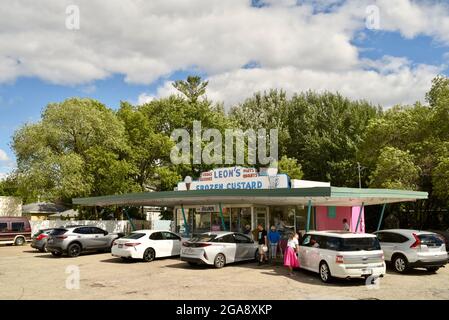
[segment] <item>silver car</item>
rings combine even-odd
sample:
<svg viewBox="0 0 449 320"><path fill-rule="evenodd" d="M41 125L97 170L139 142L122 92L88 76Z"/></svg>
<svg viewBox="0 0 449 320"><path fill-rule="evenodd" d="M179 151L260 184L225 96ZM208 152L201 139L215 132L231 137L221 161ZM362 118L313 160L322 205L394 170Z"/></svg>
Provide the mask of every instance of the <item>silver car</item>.
<svg viewBox="0 0 449 320"><path fill-rule="evenodd" d="M181 260L187 262L191 265L202 264L213 265L217 268L221 268L225 266L225 264L240 261L257 259L258 253L258 245L254 243L254 241L244 234L233 232L208 232L192 238L188 241L184 242L181 251Z"/></svg>
<svg viewBox="0 0 449 320"><path fill-rule="evenodd" d="M94 226L69 226L71 227L58 228L54 229L50 235L47 242L47 251L52 253L55 256L59 256L65 253L70 257L75 257L80 255L84 251L110 251L113 241L120 237L120 234L111 233Z"/></svg>
<svg viewBox="0 0 449 320"><path fill-rule="evenodd" d="M436 272L440 267L444 267L448 261L448 254L447 254L444 240L441 236L433 232L425 231L402 229L392 229L388 230L382 230L374 233L378 238L385 257L385 261L390 262L396 271L403 274L412 268L425 268L431 272Z"/></svg>

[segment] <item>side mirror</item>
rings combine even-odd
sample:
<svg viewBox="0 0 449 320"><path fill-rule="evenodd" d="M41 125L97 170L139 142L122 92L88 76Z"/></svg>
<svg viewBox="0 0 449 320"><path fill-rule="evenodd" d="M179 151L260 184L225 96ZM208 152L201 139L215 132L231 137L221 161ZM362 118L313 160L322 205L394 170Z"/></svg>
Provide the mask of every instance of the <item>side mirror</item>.
<svg viewBox="0 0 449 320"><path fill-rule="evenodd" d="M105 236L109 234L108 233L107 231L104 231L104 234Z"/></svg>

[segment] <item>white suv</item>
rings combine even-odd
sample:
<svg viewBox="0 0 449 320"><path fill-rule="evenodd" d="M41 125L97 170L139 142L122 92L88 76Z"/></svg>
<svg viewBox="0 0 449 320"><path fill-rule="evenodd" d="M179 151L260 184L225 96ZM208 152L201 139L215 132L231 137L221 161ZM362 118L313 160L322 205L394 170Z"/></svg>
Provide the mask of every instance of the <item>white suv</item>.
<svg viewBox="0 0 449 320"><path fill-rule="evenodd" d="M383 277L386 271L383 252L381 249L378 239L373 234L361 234L338 231L313 231L305 234L299 252L300 267L315 272L319 273L320 277L323 282L329 282L333 277L342 278L354 278Z"/></svg>
<svg viewBox="0 0 449 320"><path fill-rule="evenodd" d="M395 270L400 273L404 273L411 268L420 267L425 268L431 272L435 272L441 267L445 266L449 262L444 240L437 234L432 232L402 229L392 229L379 231L374 233L378 238L385 255L385 260L392 263Z"/></svg>

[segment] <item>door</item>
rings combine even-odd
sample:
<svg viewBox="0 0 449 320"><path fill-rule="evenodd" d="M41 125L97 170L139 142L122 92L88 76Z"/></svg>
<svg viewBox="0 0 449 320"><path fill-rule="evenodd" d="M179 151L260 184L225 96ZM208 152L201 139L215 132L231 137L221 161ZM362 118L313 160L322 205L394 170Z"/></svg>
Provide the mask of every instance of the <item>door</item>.
<svg viewBox="0 0 449 320"><path fill-rule="evenodd" d="M248 237L242 234L236 233L234 235L234 240L236 244L236 261L252 259L255 257L254 242Z"/></svg>
<svg viewBox="0 0 449 320"><path fill-rule="evenodd" d="M217 241L222 248L222 250L221 250L224 254L226 259L226 263L231 263L235 261L236 261L237 249L235 241L233 234L228 234L226 235L221 237L217 239Z"/></svg>
<svg viewBox="0 0 449 320"><path fill-rule="evenodd" d="M74 230L73 232L76 236L76 240L78 240L81 244L84 250L85 249L94 249L96 244L94 240L94 236L91 232L91 228L89 227L80 227L75 229Z"/></svg>
<svg viewBox="0 0 449 320"><path fill-rule="evenodd" d="M310 240L310 244L308 258L308 265L311 270L318 272L319 270L319 264L321 260L321 249L324 237L315 235L312 235L311 239Z"/></svg>
<svg viewBox="0 0 449 320"><path fill-rule="evenodd" d="M394 241L394 234L390 232L377 232L376 235L380 243L382 249L384 253L385 260L387 261L391 261L392 254L394 253L395 247L397 245Z"/></svg>
<svg viewBox="0 0 449 320"><path fill-rule="evenodd" d="M180 255L181 245L181 238L178 236L170 232L162 232L163 237L165 242L166 242L165 246L167 251L166 254L168 256Z"/></svg>
<svg viewBox="0 0 449 320"><path fill-rule="evenodd" d="M299 251L299 258L301 267L308 269L309 265L310 244L311 239L311 235L307 234L305 235L304 235L302 243L300 244Z"/></svg>
<svg viewBox="0 0 449 320"><path fill-rule="evenodd" d="M93 237L93 244L94 248L108 248L109 246L109 236L108 238L105 234L105 230L95 227L90 227L90 233Z"/></svg>
<svg viewBox="0 0 449 320"><path fill-rule="evenodd" d="M150 235L149 239L153 242L149 245L155 250L156 254L156 257L163 257L170 256L171 254L171 241L165 239L162 233L163 232L155 232Z"/></svg>

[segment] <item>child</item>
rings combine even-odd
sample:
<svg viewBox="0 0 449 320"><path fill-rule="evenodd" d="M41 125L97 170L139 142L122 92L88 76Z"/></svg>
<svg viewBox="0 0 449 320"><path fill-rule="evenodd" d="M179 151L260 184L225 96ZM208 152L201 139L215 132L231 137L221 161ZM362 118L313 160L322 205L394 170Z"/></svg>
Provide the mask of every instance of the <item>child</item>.
<svg viewBox="0 0 449 320"><path fill-rule="evenodd" d="M289 270L289 275L292 276L293 274L293 268L295 268L299 267L299 261L297 255L299 251L299 245L298 238L297 234L295 234L291 233L290 235L289 233L289 238L285 252L284 257L284 266L287 266Z"/></svg>

